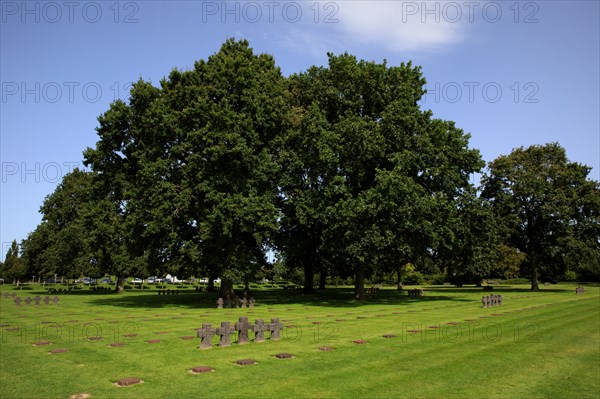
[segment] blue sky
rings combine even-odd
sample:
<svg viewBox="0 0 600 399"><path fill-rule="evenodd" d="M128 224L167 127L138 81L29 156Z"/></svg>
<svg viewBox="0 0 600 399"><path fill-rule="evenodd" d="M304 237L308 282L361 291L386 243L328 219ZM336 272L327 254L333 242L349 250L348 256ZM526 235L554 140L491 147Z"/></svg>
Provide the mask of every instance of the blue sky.
<svg viewBox="0 0 600 399"><path fill-rule="evenodd" d="M83 167L82 150L95 145L97 118L115 98L127 99L127 83L142 78L156 83L173 68L186 69L217 51L228 37L247 38L256 52L272 53L285 75L326 63L328 51L336 53L347 51L361 58L395 65L410 60L423 68L429 91L421 107L432 109L436 117L457 121L457 126L472 134L471 146L480 149L486 162L517 147L556 141L565 147L570 160L592 166L591 178L600 180L600 62L600 6L598 1L456 1L320 1L281 2L277 1L119 1L30 2L1 0L0 5L0 167L0 239L2 260L12 239L23 240L42 219L38 211L46 195L51 194L62 177L75 166Z"/></svg>

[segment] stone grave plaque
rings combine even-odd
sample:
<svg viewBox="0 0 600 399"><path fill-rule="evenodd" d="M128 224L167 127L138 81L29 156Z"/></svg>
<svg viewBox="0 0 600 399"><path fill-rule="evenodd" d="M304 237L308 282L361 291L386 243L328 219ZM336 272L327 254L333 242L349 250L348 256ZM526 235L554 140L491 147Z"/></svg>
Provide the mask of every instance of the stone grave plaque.
<svg viewBox="0 0 600 399"><path fill-rule="evenodd" d="M279 353L275 355L276 358L281 359L289 359L295 357L291 354L287 353Z"/></svg>
<svg viewBox="0 0 600 399"><path fill-rule="evenodd" d="M193 368L190 370L194 373L205 373L214 371L215 370L210 367L206 366L197 366Z"/></svg>
<svg viewBox="0 0 600 399"><path fill-rule="evenodd" d="M318 349L321 351L331 351L336 349L335 347L329 346L323 346Z"/></svg>
<svg viewBox="0 0 600 399"><path fill-rule="evenodd" d="M241 360L237 360L236 363L237 365L244 366L249 365L256 364L256 361L252 359L239 359Z"/></svg>
<svg viewBox="0 0 600 399"><path fill-rule="evenodd" d="M136 377L130 377L119 380L117 383L117 385L122 386L127 386L141 383L141 379Z"/></svg>

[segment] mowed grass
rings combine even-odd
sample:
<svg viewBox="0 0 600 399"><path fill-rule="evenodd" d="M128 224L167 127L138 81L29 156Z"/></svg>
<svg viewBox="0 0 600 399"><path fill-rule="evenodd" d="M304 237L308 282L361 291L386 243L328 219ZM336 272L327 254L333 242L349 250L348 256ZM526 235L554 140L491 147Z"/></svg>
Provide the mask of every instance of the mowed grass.
<svg viewBox="0 0 600 399"><path fill-rule="evenodd" d="M309 296L277 289L253 291L257 305L255 309L215 309L216 294L190 292L169 296L160 296L154 291L133 290L120 295L84 291L61 296L58 305L14 305L11 299L0 298L0 398L65 398L86 392L93 398L261 398L282 397L345 398L349 397L492 398L597 398L600 391L600 288L587 286L584 295L575 295L574 285L556 285L534 294L526 286L496 286L494 293L503 295L504 305L484 310L481 305L482 288L425 287L424 297L411 298L392 289L382 290L364 302L353 301L351 288L334 288ZM214 336L215 347L209 350L198 350L199 339L185 340L180 337L192 335L206 322L217 328L221 321L236 322L240 316L248 316L249 320L279 318L285 326L281 340L261 343L237 344L224 348L218 348L218 337ZM127 387L116 387L115 382L125 377L139 377L144 383ZM203 365L213 367L213 373L191 374L190 368ZM46 294L36 288L18 293L21 297ZM248 358L256 360L257 364L241 367L234 361ZM292 353L293 359L276 359L277 353ZM36 341L51 340L50 346L32 346ZM69 349L66 353L48 354L56 348ZM334 351L320 351L321 346L334 346ZM110 347L113 342L126 343L125 347ZM0 292L12 291L13 287L2 286ZM360 345L352 342L360 339L368 342ZM159 343L146 343L152 339L160 339Z"/></svg>

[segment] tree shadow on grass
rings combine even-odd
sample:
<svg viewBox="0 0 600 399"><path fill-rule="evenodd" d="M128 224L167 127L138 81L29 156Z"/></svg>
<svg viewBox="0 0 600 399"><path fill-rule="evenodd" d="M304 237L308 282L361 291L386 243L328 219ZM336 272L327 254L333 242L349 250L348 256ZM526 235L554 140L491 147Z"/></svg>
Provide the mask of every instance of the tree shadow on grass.
<svg viewBox="0 0 600 399"><path fill-rule="evenodd" d="M257 308L268 306L280 305L289 306L294 305L339 308L357 308L368 305L409 305L419 303L429 303L437 301L466 302L471 302L472 299L444 295L426 294L421 297L414 298L407 295L406 291L399 292L394 290L382 290L370 296L364 301L358 301L354 299L354 291L350 288L332 288L309 294L298 293L275 289L269 289L253 291L250 295L255 298ZM104 293L96 298L90 300L90 303L105 306L113 306L129 308L164 308L176 306L198 309L216 309L216 302L218 298L218 293L199 293L191 291L177 295L158 295L154 293L116 294ZM88 293L95 297L97 293Z"/></svg>

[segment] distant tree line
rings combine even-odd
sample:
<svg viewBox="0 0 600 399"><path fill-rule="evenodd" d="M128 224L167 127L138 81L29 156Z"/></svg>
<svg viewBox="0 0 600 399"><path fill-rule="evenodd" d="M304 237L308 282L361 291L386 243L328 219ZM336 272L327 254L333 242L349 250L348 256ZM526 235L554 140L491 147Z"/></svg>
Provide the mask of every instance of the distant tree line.
<svg viewBox="0 0 600 399"><path fill-rule="evenodd" d="M271 55L254 54L247 41L227 40L218 52L186 71L174 70L156 86L140 79L133 85L128 102L116 100L99 119L98 143L84 151L84 163L91 171L76 170L68 174L41 206L42 222L22 243L20 252L15 241L0 272L8 278L20 279L57 274L68 277L117 275L117 291L127 276L165 275L222 277L224 290L230 290L234 281L251 282L258 277L301 276L306 293L332 279L353 281L357 300L365 297L365 281L394 280L399 284L415 273L442 274L453 283L481 282L482 278L528 276L535 291L541 279L600 279L600 185L587 177L591 168L569 161L563 148L557 143L521 148L486 165L477 149L469 148L469 136L452 122L434 118L431 111L419 108L426 84L420 68L408 63L397 66L359 60L350 54L329 55L328 67L310 67L306 72L284 77ZM475 173L483 174L480 188L470 181ZM268 253L275 253L276 263L267 262Z"/></svg>

